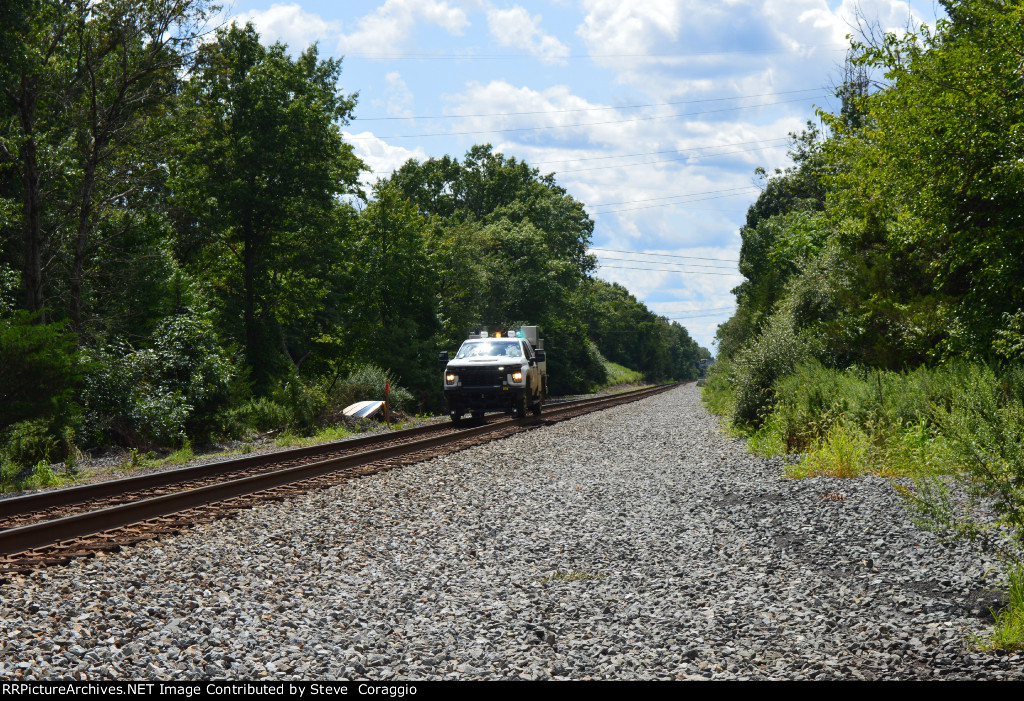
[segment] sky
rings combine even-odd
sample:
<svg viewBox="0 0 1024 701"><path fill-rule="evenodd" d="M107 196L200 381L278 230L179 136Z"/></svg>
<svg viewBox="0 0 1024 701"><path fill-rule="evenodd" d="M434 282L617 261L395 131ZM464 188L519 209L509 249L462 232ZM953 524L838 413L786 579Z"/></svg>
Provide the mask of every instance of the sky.
<svg viewBox="0 0 1024 701"><path fill-rule="evenodd" d="M592 249L600 264L595 276L622 285L656 313L683 324L700 344L714 351L714 331L736 308L732 289L743 280L736 269L746 211L760 193L754 168L786 168L790 133L802 132L808 121L821 125L815 109L839 110L833 93L858 16L890 32L935 21L942 8L917 0L636 0L556 0L550 3L485 0L284 1L231 0L225 8L227 21L252 22L265 43L283 42L296 54L316 42L321 56L343 59L340 90L358 95L354 118L342 131L370 170L363 177L368 186L409 160L451 155L460 159L473 144L490 143L498 153L529 162L584 204L595 224Z"/></svg>

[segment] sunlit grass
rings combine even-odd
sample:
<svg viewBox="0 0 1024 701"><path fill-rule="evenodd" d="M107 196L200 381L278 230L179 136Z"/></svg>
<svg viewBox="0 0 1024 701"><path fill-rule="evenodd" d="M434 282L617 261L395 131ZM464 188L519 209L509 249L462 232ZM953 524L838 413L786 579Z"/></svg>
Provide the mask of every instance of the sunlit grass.
<svg viewBox="0 0 1024 701"><path fill-rule="evenodd" d="M1010 566L1007 572L1007 594L1008 602L1003 610L995 614L995 623L992 631L989 636L978 638L975 642L981 647L989 649L1012 650L1024 650L1024 565L1016 564Z"/></svg>

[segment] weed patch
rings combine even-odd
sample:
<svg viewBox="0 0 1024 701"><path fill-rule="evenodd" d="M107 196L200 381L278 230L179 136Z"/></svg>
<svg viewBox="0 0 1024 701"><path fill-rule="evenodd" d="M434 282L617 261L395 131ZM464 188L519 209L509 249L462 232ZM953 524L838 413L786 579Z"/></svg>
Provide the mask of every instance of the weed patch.
<svg viewBox="0 0 1024 701"><path fill-rule="evenodd" d="M1012 650L1024 650L1024 567L1020 564L1014 564L1007 569L1007 587L1006 591L1008 602L1003 610L994 614L995 622L991 635L975 640L980 647L991 649Z"/></svg>

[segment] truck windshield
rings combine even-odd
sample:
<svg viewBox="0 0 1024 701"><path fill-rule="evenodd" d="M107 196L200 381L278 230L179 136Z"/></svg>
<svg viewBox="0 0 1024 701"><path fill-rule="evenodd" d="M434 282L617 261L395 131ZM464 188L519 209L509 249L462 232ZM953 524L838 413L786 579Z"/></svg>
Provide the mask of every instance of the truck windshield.
<svg viewBox="0 0 1024 701"><path fill-rule="evenodd" d="M519 341L496 341L464 343L456 356L456 359L493 356L502 356L514 358L522 358L522 352Z"/></svg>

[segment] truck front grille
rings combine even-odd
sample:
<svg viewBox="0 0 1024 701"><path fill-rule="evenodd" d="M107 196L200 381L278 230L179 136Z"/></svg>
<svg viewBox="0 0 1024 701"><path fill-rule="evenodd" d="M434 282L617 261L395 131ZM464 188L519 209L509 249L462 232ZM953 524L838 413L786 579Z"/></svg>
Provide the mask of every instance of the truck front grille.
<svg viewBox="0 0 1024 701"><path fill-rule="evenodd" d="M466 368L457 370L463 387L500 387L504 379L504 373L500 372L495 368Z"/></svg>

